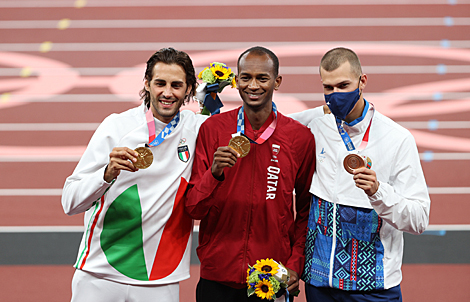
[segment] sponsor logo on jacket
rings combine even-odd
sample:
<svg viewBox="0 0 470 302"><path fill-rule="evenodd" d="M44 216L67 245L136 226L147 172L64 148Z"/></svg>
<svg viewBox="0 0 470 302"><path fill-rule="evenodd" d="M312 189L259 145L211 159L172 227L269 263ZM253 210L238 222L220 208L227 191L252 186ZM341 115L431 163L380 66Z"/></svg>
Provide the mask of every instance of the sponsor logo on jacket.
<svg viewBox="0 0 470 302"><path fill-rule="evenodd" d="M321 151L318 155L318 160L321 164L322 163L325 161L326 157L326 153L324 148L323 147Z"/></svg>

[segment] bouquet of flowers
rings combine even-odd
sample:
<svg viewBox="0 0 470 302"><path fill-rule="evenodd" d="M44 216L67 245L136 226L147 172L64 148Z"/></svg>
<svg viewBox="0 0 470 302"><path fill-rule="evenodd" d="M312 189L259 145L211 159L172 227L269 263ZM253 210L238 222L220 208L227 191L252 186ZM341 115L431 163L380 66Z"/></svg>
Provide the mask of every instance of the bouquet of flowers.
<svg viewBox="0 0 470 302"><path fill-rule="evenodd" d="M204 82L196 88L196 98L199 102L204 104L204 109L202 113L205 114L204 110L210 111L211 114L218 113L219 109L223 106L217 94L221 92L226 86L231 85L232 89L236 87L235 78L235 74L224 63L214 62L199 73L198 78Z"/></svg>
<svg viewBox="0 0 470 302"><path fill-rule="evenodd" d="M247 272L247 280L248 288L247 293L249 297L254 294L263 299L272 300L276 300L276 294L282 289L287 289L287 284L289 280L289 273L283 264L277 262L272 259L263 259L261 260L257 260L255 265L253 267L249 265Z"/></svg>

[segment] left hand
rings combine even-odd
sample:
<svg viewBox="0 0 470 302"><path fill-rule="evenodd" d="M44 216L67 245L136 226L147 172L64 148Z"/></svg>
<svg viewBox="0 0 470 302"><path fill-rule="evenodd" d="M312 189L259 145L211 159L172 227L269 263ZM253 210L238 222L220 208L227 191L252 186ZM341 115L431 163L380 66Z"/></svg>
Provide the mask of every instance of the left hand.
<svg viewBox="0 0 470 302"><path fill-rule="evenodd" d="M372 170L365 167L361 167L363 168L355 169L353 172L353 178L355 182L357 187L363 189L365 193L369 196L370 196L374 195L377 191L379 187L379 183L377 179L375 171Z"/></svg>
<svg viewBox="0 0 470 302"><path fill-rule="evenodd" d="M286 267L290 275L290 278L288 282L288 286L287 291L288 289L289 293L293 293L299 290L299 278L297 272L294 271Z"/></svg>

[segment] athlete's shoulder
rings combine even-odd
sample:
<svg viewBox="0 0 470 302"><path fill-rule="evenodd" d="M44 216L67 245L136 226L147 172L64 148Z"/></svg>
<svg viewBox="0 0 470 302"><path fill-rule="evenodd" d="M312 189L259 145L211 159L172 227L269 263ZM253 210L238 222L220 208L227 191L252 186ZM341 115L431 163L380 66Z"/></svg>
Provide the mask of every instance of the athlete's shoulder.
<svg viewBox="0 0 470 302"><path fill-rule="evenodd" d="M206 121L203 126L206 127L214 127L212 126L217 125L221 126L225 124L230 123L236 124L237 120L237 116L239 108L237 108L231 110L214 115L210 116Z"/></svg>
<svg viewBox="0 0 470 302"><path fill-rule="evenodd" d="M410 131L394 121L388 117L382 114L376 110L374 114L373 120L373 124L372 129L374 128L374 125L378 128L380 132L385 133L389 133L394 134L397 138L412 137L412 135Z"/></svg>
<svg viewBox="0 0 470 302"><path fill-rule="evenodd" d="M188 128L192 129L197 132L202 124L207 120L209 116L204 115L197 113L194 112L190 110L183 110L180 112L181 118L181 122Z"/></svg>
<svg viewBox="0 0 470 302"><path fill-rule="evenodd" d="M311 135L311 133L310 129L306 126L297 121L278 112L278 119L279 125L289 132L296 133L302 135Z"/></svg>
<svg viewBox="0 0 470 302"><path fill-rule="evenodd" d="M100 126L101 128L106 127L104 128L109 128L109 127L118 129L127 129L136 127L145 122L144 108L142 105L127 110L123 112L119 113L113 113L106 117L103 121Z"/></svg>

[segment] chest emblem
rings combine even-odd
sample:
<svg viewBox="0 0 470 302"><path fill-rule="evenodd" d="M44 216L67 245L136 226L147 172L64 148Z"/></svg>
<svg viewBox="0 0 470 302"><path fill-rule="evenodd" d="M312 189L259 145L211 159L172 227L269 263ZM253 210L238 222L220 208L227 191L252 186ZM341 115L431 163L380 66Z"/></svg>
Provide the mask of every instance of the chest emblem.
<svg viewBox="0 0 470 302"><path fill-rule="evenodd" d="M323 147L321 151L318 155L318 160L321 164L322 163L325 161L326 157L326 153L324 148Z"/></svg>
<svg viewBox="0 0 470 302"><path fill-rule="evenodd" d="M190 157L190 154L189 149L187 145L182 145L184 146L179 146L177 150L178 152L178 158L183 162L187 163Z"/></svg>

